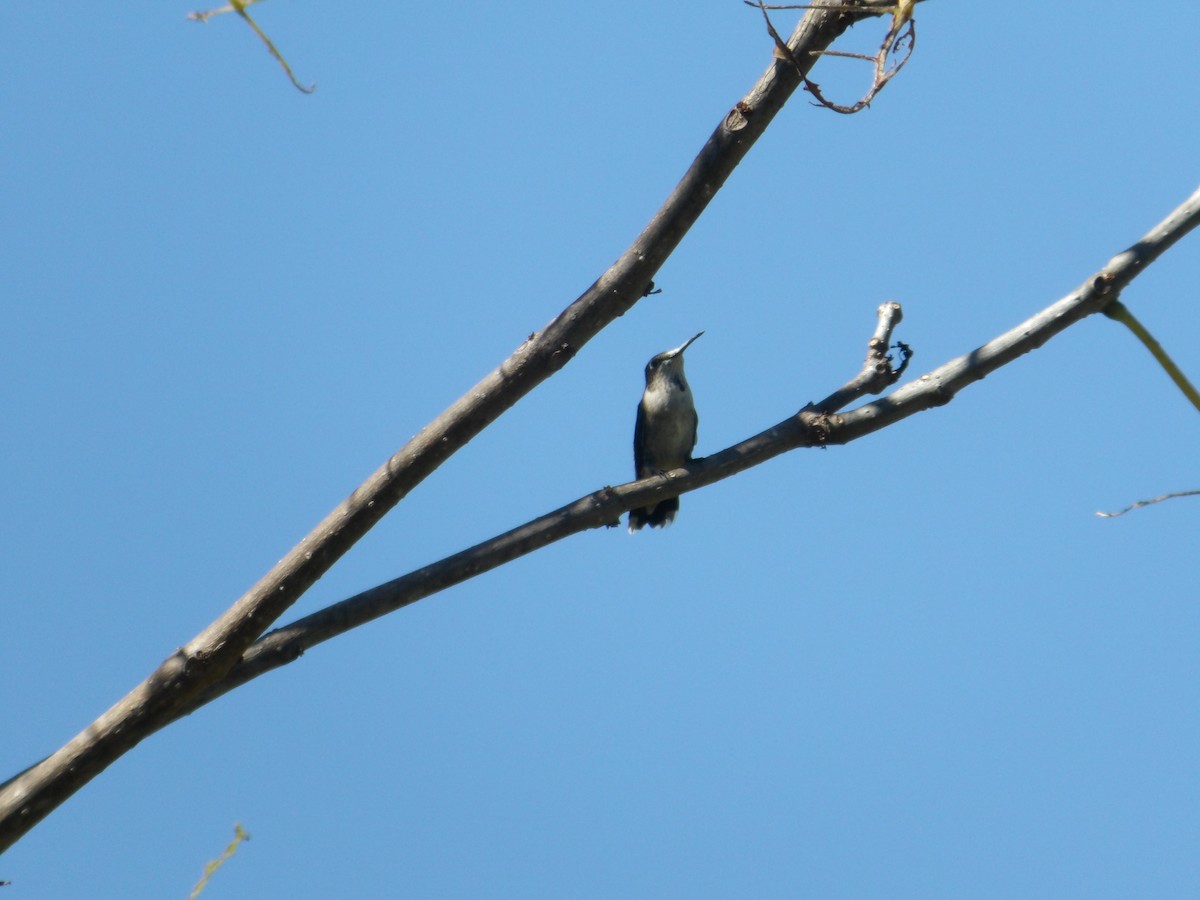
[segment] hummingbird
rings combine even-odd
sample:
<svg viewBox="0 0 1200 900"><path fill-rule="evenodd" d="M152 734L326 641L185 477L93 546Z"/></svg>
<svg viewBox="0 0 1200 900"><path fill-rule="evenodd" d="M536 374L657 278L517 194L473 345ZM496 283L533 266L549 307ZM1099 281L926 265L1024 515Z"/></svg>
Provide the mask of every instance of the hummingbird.
<svg viewBox="0 0 1200 900"><path fill-rule="evenodd" d="M684 351L702 335L703 330L677 348L657 354L647 364L645 370L646 387L638 407L634 436L634 457L636 477L642 479L677 468L692 459L692 451L696 443L698 419L691 390L684 374ZM629 532L634 532L645 526L662 527L672 522L679 508L679 497L670 497L655 505L631 510L629 517Z"/></svg>

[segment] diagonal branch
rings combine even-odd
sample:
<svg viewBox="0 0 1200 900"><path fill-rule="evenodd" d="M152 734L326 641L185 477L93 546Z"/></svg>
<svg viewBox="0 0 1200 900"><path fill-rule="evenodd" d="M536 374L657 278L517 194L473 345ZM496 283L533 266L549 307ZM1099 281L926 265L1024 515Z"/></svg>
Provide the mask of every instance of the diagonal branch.
<svg viewBox="0 0 1200 900"><path fill-rule="evenodd" d="M773 427L724 450L663 475L614 487L605 487L501 535L330 606L269 633L255 643L229 675L177 714L181 717L262 674L298 659L307 649L369 621L390 613L564 538L589 529L614 525L621 513L723 480L793 449L848 443L894 424L913 414L948 403L959 391L1037 347L1088 316L1103 310L1138 274L1200 223L1200 194L1200 189L1135 245L1119 255L1070 294L994 340L911 381L887 397L839 415L839 409L867 394L880 393L893 383L908 363L909 353L903 344L901 365L894 369L886 355L892 332L901 319L900 305L886 302L878 310L878 325L868 345L867 359L860 374L819 403L812 403Z"/></svg>
<svg viewBox="0 0 1200 900"><path fill-rule="evenodd" d="M1122 290L1147 267L1200 223L1200 192L1200 188L1133 246L1112 258L1103 268L1068 295L1014 328L971 352L947 363L898 389L893 394L838 417L832 435L837 443L856 439L922 410L948 403L957 392L1043 344L1075 323L1103 309L1118 298Z"/></svg>
<svg viewBox="0 0 1200 900"><path fill-rule="evenodd" d="M717 127L675 189L636 240L598 280L545 327L532 335L503 363L422 430L361 485L220 618L164 661L150 677L54 754L0 786L0 852L10 846L54 808L136 744L192 706L201 692L222 681L243 657L248 647L392 508L447 459L543 381L561 369L600 330L632 308L658 270L799 85L801 74L857 19L872 15L887 2L863 0L861 13L811 12L801 21L788 44L801 63L801 70L774 60L755 85Z"/></svg>

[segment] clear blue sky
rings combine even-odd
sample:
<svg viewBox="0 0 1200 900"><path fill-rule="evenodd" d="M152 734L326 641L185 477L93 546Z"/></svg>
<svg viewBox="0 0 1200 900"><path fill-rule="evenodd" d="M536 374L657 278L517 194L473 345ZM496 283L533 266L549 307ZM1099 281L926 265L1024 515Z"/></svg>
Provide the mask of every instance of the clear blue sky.
<svg viewBox="0 0 1200 900"><path fill-rule="evenodd" d="M1199 483L1200 420L1126 331L1096 317L937 409L847 448L797 452L688 497L667 532L582 534L329 644L146 741L68 802L0 860L7 898L184 897L240 821L254 836L211 884L206 897L1179 897L1200 895L1200 612L1195 562L1200 500L1181 500L1108 521L1092 513ZM1 9L0 397L6 424L0 444L0 778L61 746L224 609L399 446L590 284L639 232L715 126L770 61L759 15L737 2L346 4L269 0L254 11L315 95L298 94L241 22L188 23L186 2L134 2L96 7L9 3ZM917 54L868 112L847 119L793 100L656 279L665 292L641 303L420 488L300 602L296 616L419 566L631 474L630 442L645 360L704 328L687 361L701 416L699 454L709 454L776 422L856 372L880 301L901 301L916 375L976 346L1070 291L1190 194L1200 180L1200 131L1194 109L1196 0L1139 6L1103 0L1024 5L931 0L920 7ZM1138 280L1124 298L1194 376L1200 237L1192 236ZM823 63L814 77L844 97L859 86ZM862 25L856 46L878 39L879 25Z"/></svg>

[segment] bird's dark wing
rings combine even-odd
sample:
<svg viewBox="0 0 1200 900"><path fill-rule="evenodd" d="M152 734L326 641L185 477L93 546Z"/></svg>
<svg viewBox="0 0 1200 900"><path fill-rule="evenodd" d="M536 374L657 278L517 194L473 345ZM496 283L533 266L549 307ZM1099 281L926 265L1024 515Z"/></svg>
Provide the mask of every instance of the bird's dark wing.
<svg viewBox="0 0 1200 900"><path fill-rule="evenodd" d="M633 448L634 454L635 472L637 479L641 479L656 474L648 464L645 442L645 413L643 405L639 402L636 417Z"/></svg>

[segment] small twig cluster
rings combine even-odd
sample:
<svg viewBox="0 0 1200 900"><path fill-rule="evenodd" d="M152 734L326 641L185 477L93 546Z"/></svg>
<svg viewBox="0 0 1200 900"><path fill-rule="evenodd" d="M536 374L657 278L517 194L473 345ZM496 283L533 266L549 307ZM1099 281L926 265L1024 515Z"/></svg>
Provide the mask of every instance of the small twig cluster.
<svg viewBox="0 0 1200 900"><path fill-rule="evenodd" d="M807 77L805 70L792 50L773 26L768 10L799 9L863 13L864 8L841 4L804 4L770 5L758 0L743 0L746 4L761 11L769 33L775 44L774 56L791 64L818 105L842 114L852 114L866 108L887 83L900 71L910 58L915 47L915 25L912 15L916 0L901 0L896 6L882 8L878 11L890 11L893 16L892 23L875 56L840 51L824 50L821 55L863 60L874 64L874 75L872 85L866 94L855 103L848 105L835 103L823 95L818 84ZM894 60L889 66L889 58Z"/></svg>

